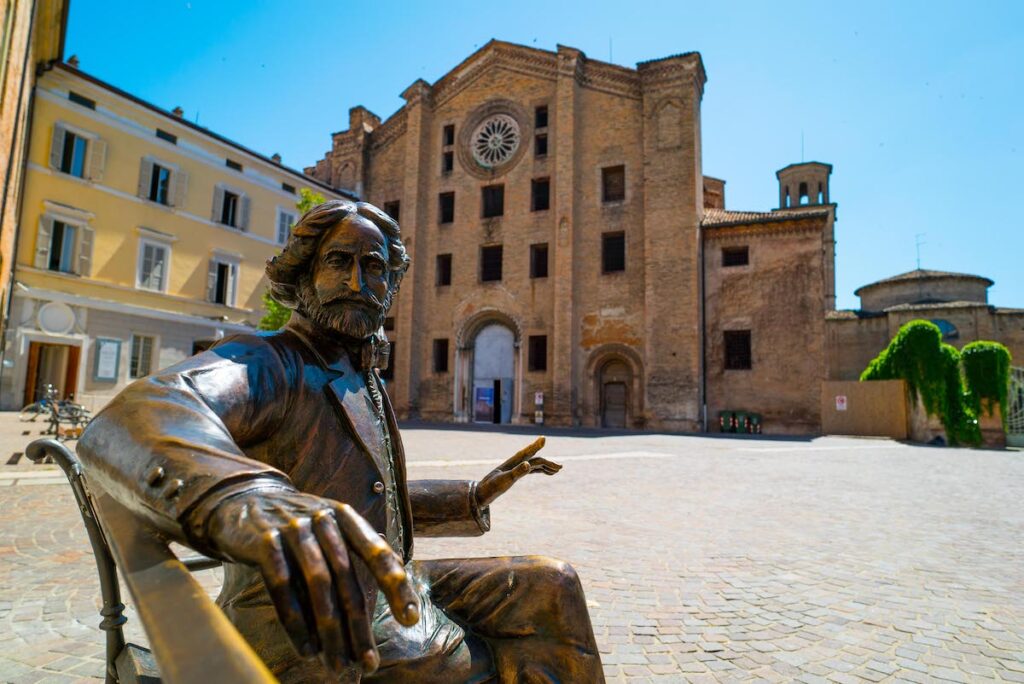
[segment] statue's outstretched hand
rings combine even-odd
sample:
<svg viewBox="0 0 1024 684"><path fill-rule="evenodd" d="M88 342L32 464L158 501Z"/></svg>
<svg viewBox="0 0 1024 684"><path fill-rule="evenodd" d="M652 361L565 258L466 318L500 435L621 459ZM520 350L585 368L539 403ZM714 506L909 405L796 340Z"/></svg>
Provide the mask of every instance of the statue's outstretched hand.
<svg viewBox="0 0 1024 684"><path fill-rule="evenodd" d="M286 489L263 488L235 495L217 505L206 524L206 534L213 551L225 559L258 567L280 620L297 650L306 657L319 653L325 665L337 673L355 662L368 674L376 670L380 659L371 633L371 618L355 571L353 556L358 557L369 569L391 607L393 614L402 625L411 626L419 620L420 606L402 562L368 522L347 505L332 500Z"/></svg>
<svg viewBox="0 0 1024 684"><path fill-rule="evenodd" d="M562 469L561 465L535 455L545 445L545 437L540 437L528 446L518 452L487 475L478 483L476 493L478 506L488 506L492 501L505 492L517 481L528 474L538 472L548 475L554 475Z"/></svg>

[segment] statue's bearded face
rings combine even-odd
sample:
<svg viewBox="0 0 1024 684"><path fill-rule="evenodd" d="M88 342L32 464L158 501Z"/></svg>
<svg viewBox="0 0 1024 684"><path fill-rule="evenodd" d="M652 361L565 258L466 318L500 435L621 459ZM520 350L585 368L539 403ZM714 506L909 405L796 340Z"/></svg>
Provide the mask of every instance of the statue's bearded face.
<svg viewBox="0 0 1024 684"><path fill-rule="evenodd" d="M306 315L320 325L347 336L359 339L367 338L381 327L391 299L389 269L389 253L385 237L373 223L356 213L347 217L329 231L321 241L312 264L311 272L302 276L299 289L300 305Z"/></svg>

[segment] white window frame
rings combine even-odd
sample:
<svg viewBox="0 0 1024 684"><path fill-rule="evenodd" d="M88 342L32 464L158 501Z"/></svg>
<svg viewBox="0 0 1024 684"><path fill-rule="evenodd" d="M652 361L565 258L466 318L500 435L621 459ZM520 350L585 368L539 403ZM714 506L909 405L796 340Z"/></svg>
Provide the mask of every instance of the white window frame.
<svg viewBox="0 0 1024 684"><path fill-rule="evenodd" d="M62 171L59 166L53 169L63 176L85 181L97 182L102 178L93 178L90 173L90 169L92 164L92 155L96 154L96 144L103 141L99 134L87 130L63 120L57 120L54 125L63 128L65 132L69 132L86 140L87 142L85 156L83 160L83 176L76 176L71 173ZM107 152L104 149L104 158ZM105 158L102 165L105 166Z"/></svg>
<svg viewBox="0 0 1024 684"><path fill-rule="evenodd" d="M144 195L140 195L140 198L151 204L166 208L179 208L176 202L178 193L176 185L184 181L183 177L184 173L179 165L173 162L169 162L162 158L147 154L140 159L150 165L150 182L144 190ZM168 195L166 204L153 199L150 196L153 170L154 164L167 169L170 174L168 185Z"/></svg>
<svg viewBox="0 0 1024 684"><path fill-rule="evenodd" d="M237 303L240 278L240 266L242 259L240 255L227 252L218 249L214 249L210 259L212 263L227 265L229 274L229 284L226 300L223 304L219 304L211 298L210 302L219 306L226 306L231 308L235 308Z"/></svg>
<svg viewBox="0 0 1024 684"><path fill-rule="evenodd" d="M298 214L296 210L291 210L279 205L277 208L277 220L275 226L275 240L278 245L285 245L290 234L291 227L298 219ZM289 224L288 231L284 236L283 241L281 234L281 222L284 215L291 217L291 223Z"/></svg>
<svg viewBox="0 0 1024 684"><path fill-rule="evenodd" d="M138 231L140 235L137 256L135 288L141 290L151 292L168 293L172 256L172 243L176 238L148 229L140 227ZM143 268L145 248L147 245L152 247L165 249L164 272L160 289L149 288L143 285Z"/></svg>
<svg viewBox="0 0 1024 684"><path fill-rule="evenodd" d="M49 239L48 252L52 252L52 225L55 220L76 228L75 244L72 257L74 268L68 272L51 270L47 267L43 269L50 273L58 273L83 277L89 277L81 272L82 241L86 231L90 231L94 234L91 239L95 240L95 231L90 224L95 215L91 212L60 204L44 199L44 212L41 218L42 221L50 220L51 232ZM93 254L89 254L90 267L93 259Z"/></svg>
<svg viewBox="0 0 1024 684"><path fill-rule="evenodd" d="M151 375L157 369L160 339L158 335L147 333L133 331L129 340L128 351L128 362L127 367L128 379L133 380ZM134 375L132 372L132 354L134 350L134 345L136 337L141 338L148 338L152 340L150 352L150 367L147 372L140 375Z"/></svg>

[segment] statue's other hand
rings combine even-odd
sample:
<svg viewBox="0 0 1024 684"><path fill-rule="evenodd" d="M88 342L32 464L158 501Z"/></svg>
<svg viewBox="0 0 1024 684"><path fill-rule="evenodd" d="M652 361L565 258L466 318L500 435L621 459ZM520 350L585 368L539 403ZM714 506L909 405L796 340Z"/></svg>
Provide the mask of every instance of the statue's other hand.
<svg viewBox="0 0 1024 684"><path fill-rule="evenodd" d="M408 627L419 620L419 602L401 560L369 523L346 504L291 490L262 488L232 496L216 506L205 527L211 547L226 559L258 567L281 622L297 650L306 657L319 653L326 666L336 672L355 662L361 665L365 674L375 671L380 661L372 635L371 618L353 564L354 555L369 568L399 622Z"/></svg>
<svg viewBox="0 0 1024 684"><path fill-rule="evenodd" d="M543 436L518 452L492 471L478 483L476 493L478 506L488 506L492 501L505 492L517 481L528 474L537 472L549 475L554 475L562 469L561 465L536 455L546 442Z"/></svg>

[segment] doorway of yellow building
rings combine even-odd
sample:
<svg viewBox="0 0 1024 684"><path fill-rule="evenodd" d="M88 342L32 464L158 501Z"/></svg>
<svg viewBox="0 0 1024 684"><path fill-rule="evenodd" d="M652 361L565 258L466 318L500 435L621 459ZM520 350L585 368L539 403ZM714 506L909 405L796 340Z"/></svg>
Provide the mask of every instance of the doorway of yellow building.
<svg viewBox="0 0 1024 684"><path fill-rule="evenodd" d="M45 397L47 384L56 387L58 399L71 397L76 393L80 352L80 347L71 345L31 342L29 346L27 371L24 395L24 405L30 404Z"/></svg>

